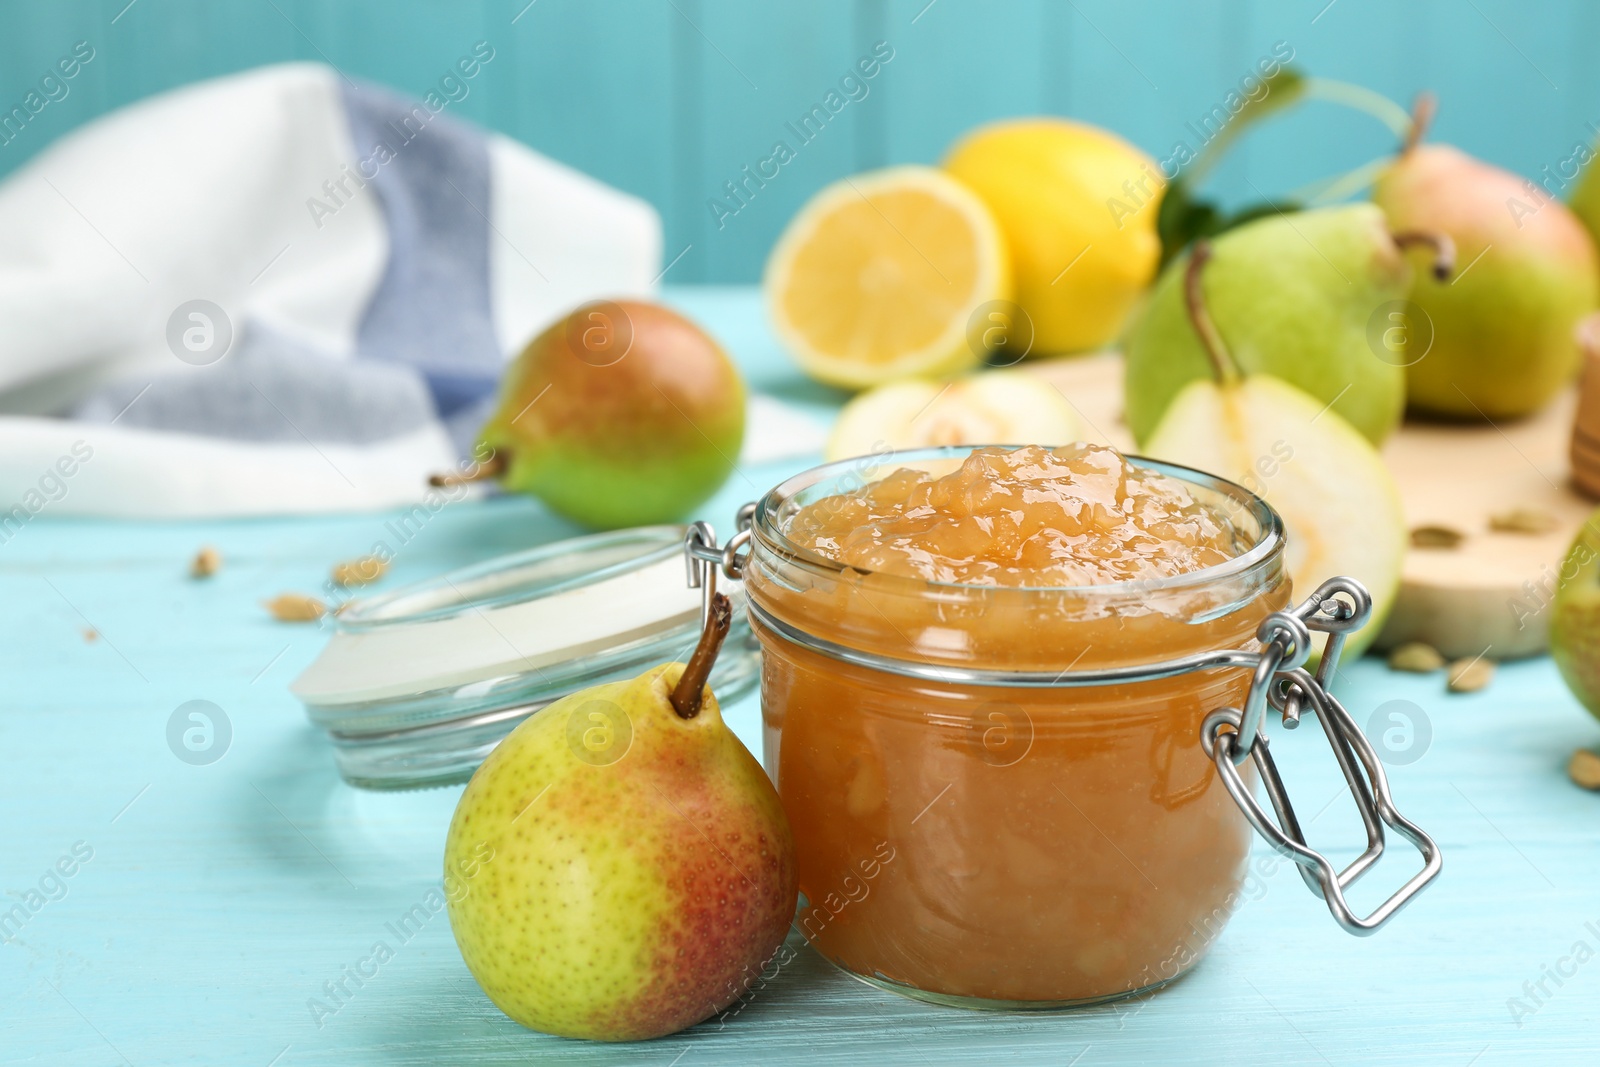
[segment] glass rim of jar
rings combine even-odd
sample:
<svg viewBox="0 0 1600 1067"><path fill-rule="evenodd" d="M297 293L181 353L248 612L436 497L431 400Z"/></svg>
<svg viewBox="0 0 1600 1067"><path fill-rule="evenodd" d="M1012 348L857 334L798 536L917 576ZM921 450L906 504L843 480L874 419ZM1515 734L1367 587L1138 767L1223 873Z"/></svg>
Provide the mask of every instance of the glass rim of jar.
<svg viewBox="0 0 1600 1067"><path fill-rule="evenodd" d="M1253 570L1271 565L1284 552L1285 532L1281 517L1264 499L1238 483L1189 467L1118 451L1130 463L1207 490L1236 503L1254 519L1259 534L1247 550L1221 563L1157 579L1129 579L1089 585L1035 586L1007 586L938 581L868 569L833 560L798 545L786 535L784 507L805 491L871 461L879 463L951 460L991 446L1016 450L1024 445L959 445L939 446L845 459L819 465L783 481L760 498L754 510L751 534L755 543L784 559L785 563L820 572L824 577L869 576L884 589L1001 594L1046 594L1095 600L1187 590L1247 576ZM878 479L861 478L861 486Z"/></svg>

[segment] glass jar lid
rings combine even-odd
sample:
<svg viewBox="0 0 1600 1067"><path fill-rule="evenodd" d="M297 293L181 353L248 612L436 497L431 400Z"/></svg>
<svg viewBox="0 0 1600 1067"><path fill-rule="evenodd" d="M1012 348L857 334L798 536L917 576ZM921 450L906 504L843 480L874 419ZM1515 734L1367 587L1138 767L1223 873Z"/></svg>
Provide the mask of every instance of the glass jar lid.
<svg viewBox="0 0 1600 1067"><path fill-rule="evenodd" d="M659 663L682 660L692 650L701 630L701 594L687 585L683 545L687 527L665 524L580 537L487 561L380 595L353 601L334 619L334 632L324 650L290 686L314 723L329 733L342 777L353 785L382 789L415 788L464 781L502 738L529 715L568 694L602 683L630 678ZM749 692L758 676L758 649L746 619L742 586L734 581L723 586L735 606L732 627L710 681L720 701L731 702Z"/></svg>

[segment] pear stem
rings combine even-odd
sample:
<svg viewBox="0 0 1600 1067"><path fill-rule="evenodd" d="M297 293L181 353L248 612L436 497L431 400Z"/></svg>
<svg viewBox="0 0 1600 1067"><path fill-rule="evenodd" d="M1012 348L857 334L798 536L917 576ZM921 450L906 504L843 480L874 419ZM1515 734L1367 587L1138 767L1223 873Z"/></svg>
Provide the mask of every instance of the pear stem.
<svg viewBox="0 0 1600 1067"><path fill-rule="evenodd" d="M1406 135L1401 151L1402 156L1410 153L1421 141L1428 131L1437 112L1437 97L1427 90L1418 94L1413 104L1410 128Z"/></svg>
<svg viewBox="0 0 1600 1067"><path fill-rule="evenodd" d="M1209 242L1200 239L1193 246L1184 276L1184 299L1189 318L1211 363L1219 384L1228 385L1238 381L1239 371L1209 314L1201 285L1203 269L1212 256L1212 248Z"/></svg>
<svg viewBox="0 0 1600 1067"><path fill-rule="evenodd" d="M731 619L731 603L725 595L718 593L712 597L710 613L699 641L670 696L670 700L676 713L683 719L693 719L698 713L702 704L704 691L712 668L729 630Z"/></svg>
<svg viewBox="0 0 1600 1067"><path fill-rule="evenodd" d="M1422 230L1409 230L1392 234L1392 240L1402 250L1415 245L1423 245L1431 248L1434 254L1431 272L1435 279L1442 282L1448 280L1454 268L1456 257L1456 249L1452 238L1443 232Z"/></svg>
<svg viewBox="0 0 1600 1067"><path fill-rule="evenodd" d="M494 479L503 474L508 465L508 461L502 452L497 451L475 465L471 471L462 473L444 473L431 475L428 479L428 485L437 488L446 488Z"/></svg>

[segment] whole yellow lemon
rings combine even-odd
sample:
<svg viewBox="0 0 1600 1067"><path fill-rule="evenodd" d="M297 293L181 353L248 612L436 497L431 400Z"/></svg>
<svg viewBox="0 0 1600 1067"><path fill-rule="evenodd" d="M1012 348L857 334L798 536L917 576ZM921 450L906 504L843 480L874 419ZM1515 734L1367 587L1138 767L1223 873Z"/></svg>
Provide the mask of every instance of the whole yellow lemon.
<svg viewBox="0 0 1600 1067"><path fill-rule="evenodd" d="M956 143L944 163L945 169L977 193L997 220L1009 248L1017 302L1033 322L1032 354L1095 349L1114 341L1157 268L1160 251L1157 217L1165 181L1155 162L1121 138L1092 125L1057 118L1043 117L1003 121L977 128Z"/></svg>

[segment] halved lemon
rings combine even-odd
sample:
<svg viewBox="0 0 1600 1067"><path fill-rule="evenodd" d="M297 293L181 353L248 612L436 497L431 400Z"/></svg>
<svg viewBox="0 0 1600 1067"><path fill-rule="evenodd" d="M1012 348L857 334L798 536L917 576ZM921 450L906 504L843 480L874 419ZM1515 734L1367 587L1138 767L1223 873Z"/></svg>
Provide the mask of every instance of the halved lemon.
<svg viewBox="0 0 1600 1067"><path fill-rule="evenodd" d="M826 383L857 389L910 376L946 376L976 366L985 351L982 329L969 341L969 320L986 303L1010 298L1009 260L999 228L985 205L961 183L932 167L903 166L846 178L821 190L789 224L768 259L764 284L775 332L805 372Z"/></svg>

